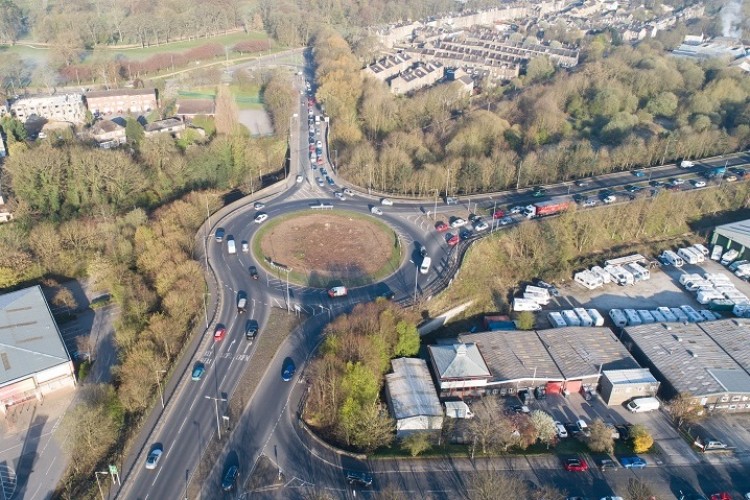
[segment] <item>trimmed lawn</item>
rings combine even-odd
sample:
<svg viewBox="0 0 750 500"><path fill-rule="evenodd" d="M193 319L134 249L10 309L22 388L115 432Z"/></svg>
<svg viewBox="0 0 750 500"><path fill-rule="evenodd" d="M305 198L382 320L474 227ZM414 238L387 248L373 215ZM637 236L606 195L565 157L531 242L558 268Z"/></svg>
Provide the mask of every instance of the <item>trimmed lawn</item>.
<svg viewBox="0 0 750 500"><path fill-rule="evenodd" d="M256 86L244 85L241 90L240 85L234 84L229 86L230 91L234 97L239 109L255 109L262 108L262 101L260 95L260 87ZM200 87L189 90L178 91L178 95L182 98L193 99L213 99L216 95L216 87Z"/></svg>

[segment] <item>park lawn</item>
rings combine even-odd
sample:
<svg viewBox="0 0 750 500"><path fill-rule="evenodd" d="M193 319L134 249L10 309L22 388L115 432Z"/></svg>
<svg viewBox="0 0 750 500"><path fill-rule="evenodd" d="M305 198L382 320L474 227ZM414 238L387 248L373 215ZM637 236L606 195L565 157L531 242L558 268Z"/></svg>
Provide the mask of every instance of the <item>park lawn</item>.
<svg viewBox="0 0 750 500"><path fill-rule="evenodd" d="M244 85L241 87L235 83L229 86L230 91L235 98L237 105L240 110L245 109L263 109L263 104L260 95L260 87L253 85ZM199 99L214 99L216 95L216 88L212 86L207 87L197 87L179 92L180 97L188 99L192 98Z"/></svg>
<svg viewBox="0 0 750 500"><path fill-rule="evenodd" d="M230 54L233 54L230 48L239 42L249 40L261 40L270 38L265 32L253 32L247 33L241 32L237 32L215 37L201 38L170 43L157 46L130 48L119 48L115 46L107 46L94 50L94 55L109 54L121 54L132 60L138 60L145 59L155 54L166 52L182 52L197 47L208 44L218 44L226 46L230 49Z"/></svg>

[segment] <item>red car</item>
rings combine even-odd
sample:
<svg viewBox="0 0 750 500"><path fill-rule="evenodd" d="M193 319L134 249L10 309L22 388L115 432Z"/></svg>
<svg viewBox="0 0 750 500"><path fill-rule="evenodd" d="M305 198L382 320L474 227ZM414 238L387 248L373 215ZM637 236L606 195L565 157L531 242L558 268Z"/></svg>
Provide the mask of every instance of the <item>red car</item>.
<svg viewBox="0 0 750 500"><path fill-rule="evenodd" d="M575 458L567 459L564 465L565 470L567 471L584 472L588 470L587 462L583 459Z"/></svg>
<svg viewBox="0 0 750 500"><path fill-rule="evenodd" d="M317 160L317 164L320 165L322 165L324 162L324 160L322 156L318 156Z"/></svg>
<svg viewBox="0 0 750 500"><path fill-rule="evenodd" d="M446 236L446 241L449 246L453 246L457 245L460 241L460 239L459 235L455 235L451 233L447 233Z"/></svg>
<svg viewBox="0 0 750 500"><path fill-rule="evenodd" d="M493 215L493 219L502 219L505 215L504 211L500 210L497 210Z"/></svg>
<svg viewBox="0 0 750 500"><path fill-rule="evenodd" d="M732 500L732 498L730 494L725 492L721 492L713 494L710 497L711 500Z"/></svg>
<svg viewBox="0 0 750 500"><path fill-rule="evenodd" d="M447 224L444 222L440 221L435 225L435 229L439 232L444 232L448 230L449 228L448 224Z"/></svg>
<svg viewBox="0 0 750 500"><path fill-rule="evenodd" d="M214 339L216 342L221 341L224 337L226 333L226 328L222 325L217 325L216 330L215 328Z"/></svg>

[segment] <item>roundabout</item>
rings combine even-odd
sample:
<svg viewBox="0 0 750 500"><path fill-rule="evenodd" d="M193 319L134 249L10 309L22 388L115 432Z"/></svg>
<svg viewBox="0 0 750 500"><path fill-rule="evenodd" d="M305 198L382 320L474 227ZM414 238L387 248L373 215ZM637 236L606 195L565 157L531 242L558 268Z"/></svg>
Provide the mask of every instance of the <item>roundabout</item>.
<svg viewBox="0 0 750 500"><path fill-rule="evenodd" d="M296 284L318 288L327 288L339 283L351 287L367 285L377 282L396 272L401 264L403 253L401 242L396 233L388 226L374 217L346 210L317 211L307 210L285 214L264 224L254 235L252 247L255 260L271 273L284 272L289 274L289 281Z"/></svg>

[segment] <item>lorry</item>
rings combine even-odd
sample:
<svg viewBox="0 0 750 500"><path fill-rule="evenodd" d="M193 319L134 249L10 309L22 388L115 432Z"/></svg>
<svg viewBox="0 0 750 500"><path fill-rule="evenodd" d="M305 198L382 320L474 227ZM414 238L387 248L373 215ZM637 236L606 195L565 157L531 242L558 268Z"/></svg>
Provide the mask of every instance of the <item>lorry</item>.
<svg viewBox="0 0 750 500"><path fill-rule="evenodd" d="M652 411L660 409L660 402L656 398L652 397L638 397L630 401L626 406L628 410L634 413L638 413Z"/></svg>
<svg viewBox="0 0 750 500"><path fill-rule="evenodd" d="M345 286L336 286L331 288L330 288L327 293L328 293L329 297L334 298L347 296L348 292Z"/></svg>
<svg viewBox="0 0 750 500"><path fill-rule="evenodd" d="M563 212L569 207L571 202L566 200L559 201L555 200L549 200L531 204L525 207L523 211L524 216L529 219L554 215Z"/></svg>

